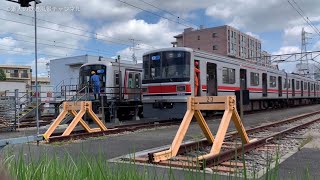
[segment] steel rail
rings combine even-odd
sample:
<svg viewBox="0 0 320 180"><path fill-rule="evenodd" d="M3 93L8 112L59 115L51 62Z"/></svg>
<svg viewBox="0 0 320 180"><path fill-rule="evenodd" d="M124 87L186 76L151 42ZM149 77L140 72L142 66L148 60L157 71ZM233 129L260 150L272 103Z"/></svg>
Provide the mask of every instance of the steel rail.
<svg viewBox="0 0 320 180"><path fill-rule="evenodd" d="M315 115L320 113L320 111L314 111L316 112L307 113L300 115L292 117L282 120L255 127L251 128L250 128L246 130L247 134L252 133L268 128L294 122L295 121ZM180 148L178 152L178 154L183 154L191 150L195 150L201 147L207 146L211 144L206 140L208 139L202 139L202 140L186 144L183 144ZM231 132L226 134L226 140L232 139L233 138L238 137L238 132ZM148 154L149 158L149 162L153 162L152 156L153 158L153 153L157 153L158 152L153 152Z"/></svg>
<svg viewBox="0 0 320 180"><path fill-rule="evenodd" d="M95 132L89 133L83 130L76 131L71 134L68 136L61 136L60 137L61 133L56 133L52 134L52 137L50 137L48 142L50 143L55 142L66 141L70 140L83 139L93 137L103 136L112 134L116 134L126 132L131 132L136 131L141 129L145 129L164 126L169 126L173 125L180 124L180 122L169 120L165 121L161 121L157 123L151 122L135 124L124 125L116 126L106 131ZM320 111L314 111L316 112L308 113L304 114L283 120L282 121L274 122L264 125L248 129L246 133L252 133L266 128L296 121L302 118L304 118L320 113ZM196 149L200 147L210 145L210 143L205 139L204 139L197 142L185 144L180 147L178 154L182 154L190 150L191 149ZM238 136L237 132L231 132L233 133L228 133L226 137L228 139L233 138Z"/></svg>
<svg viewBox="0 0 320 180"><path fill-rule="evenodd" d="M113 134L116 134L126 132L131 132L143 129L147 129L164 126L168 126L180 124L180 122L172 121L163 121L165 122L153 123L143 123L128 125L115 126L114 128L111 128L105 131L103 131L88 133L85 131L84 130L78 131L74 134L70 134L69 136L58 136L62 134L60 133L56 133L52 135L53 136L49 138L49 143L61 141L65 141L79 139L83 139L91 137L95 137Z"/></svg>
<svg viewBox="0 0 320 180"><path fill-rule="evenodd" d="M203 161L199 162L202 168L215 166L220 164L225 161L229 160L237 156L236 154L240 155L243 153L245 153L257 148L264 146L265 144L278 138L280 138L284 136L288 133L301 129L302 129L316 122L320 121L320 117L318 119L310 121L282 131L271 135L261 139L259 139L248 144L245 144L240 147L225 151L216 155L213 155L205 158Z"/></svg>

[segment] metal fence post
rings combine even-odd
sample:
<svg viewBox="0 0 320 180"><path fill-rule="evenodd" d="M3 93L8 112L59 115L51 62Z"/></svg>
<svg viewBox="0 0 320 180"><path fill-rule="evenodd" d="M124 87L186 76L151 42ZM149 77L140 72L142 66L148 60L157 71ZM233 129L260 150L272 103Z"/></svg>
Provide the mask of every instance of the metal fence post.
<svg viewBox="0 0 320 180"><path fill-rule="evenodd" d="M102 116L102 120L104 124L106 124L105 117L105 111L104 107L105 109L104 104L104 97L106 96L101 96L101 104L102 112L101 110Z"/></svg>
<svg viewBox="0 0 320 180"><path fill-rule="evenodd" d="M66 92L67 87L65 85L64 88L65 102L67 99L67 90Z"/></svg>
<svg viewBox="0 0 320 180"><path fill-rule="evenodd" d="M240 84L240 103L239 101L240 107L240 117L242 121L243 119L243 88ZM242 77L241 80L241 85L244 79Z"/></svg>
<svg viewBox="0 0 320 180"><path fill-rule="evenodd" d="M19 121L19 119L17 117L18 113L17 115L18 112L17 111L18 102L19 94L19 90L17 89L15 89L15 99L14 103L15 111L15 116L14 120L15 118L14 123L14 130L16 130L17 124L17 119ZM20 123L18 122L18 127Z"/></svg>

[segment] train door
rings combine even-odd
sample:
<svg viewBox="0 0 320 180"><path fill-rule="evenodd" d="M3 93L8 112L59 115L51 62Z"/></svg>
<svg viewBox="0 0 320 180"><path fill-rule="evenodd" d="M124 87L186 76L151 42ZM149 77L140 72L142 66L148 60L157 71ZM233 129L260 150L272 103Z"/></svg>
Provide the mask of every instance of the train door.
<svg viewBox="0 0 320 180"><path fill-rule="evenodd" d="M304 86L302 85L304 85L302 80L301 82L301 96L303 97Z"/></svg>
<svg viewBox="0 0 320 180"><path fill-rule="evenodd" d="M135 71L126 71L125 78L125 85L124 92L127 97L127 98L132 100L135 99L135 100L140 99L141 77L141 72Z"/></svg>
<svg viewBox="0 0 320 180"><path fill-rule="evenodd" d="M216 96L218 95L217 90L217 68L216 64L207 62L207 96Z"/></svg>
<svg viewBox="0 0 320 180"><path fill-rule="evenodd" d="M310 96L310 82L308 82L308 96Z"/></svg>
<svg viewBox="0 0 320 180"><path fill-rule="evenodd" d="M240 89L245 90L247 90L247 73L246 69L240 69Z"/></svg>
<svg viewBox="0 0 320 180"><path fill-rule="evenodd" d="M267 97L267 93L268 91L267 90L268 86L267 77L267 73L262 73L262 93L263 97Z"/></svg>
<svg viewBox="0 0 320 180"><path fill-rule="evenodd" d="M278 78L278 91L279 97L282 97L282 78L280 75Z"/></svg>
<svg viewBox="0 0 320 180"><path fill-rule="evenodd" d="M292 79L292 95L294 98L295 94L295 81L296 80Z"/></svg>

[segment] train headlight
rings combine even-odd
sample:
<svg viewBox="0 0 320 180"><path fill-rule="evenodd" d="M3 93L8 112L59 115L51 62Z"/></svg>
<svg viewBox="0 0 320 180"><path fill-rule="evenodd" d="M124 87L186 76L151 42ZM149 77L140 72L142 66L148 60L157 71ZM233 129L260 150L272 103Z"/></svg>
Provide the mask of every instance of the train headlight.
<svg viewBox="0 0 320 180"><path fill-rule="evenodd" d="M184 85L179 85L181 86L176 86L177 93L178 92L185 92L186 90L186 86Z"/></svg>

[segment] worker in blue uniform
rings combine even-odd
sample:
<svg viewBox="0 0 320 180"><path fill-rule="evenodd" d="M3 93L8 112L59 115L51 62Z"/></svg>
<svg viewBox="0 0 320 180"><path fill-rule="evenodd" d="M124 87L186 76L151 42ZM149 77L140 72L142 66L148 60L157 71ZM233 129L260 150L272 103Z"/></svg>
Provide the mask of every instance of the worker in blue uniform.
<svg viewBox="0 0 320 180"><path fill-rule="evenodd" d="M90 78L92 85L93 83L93 89L95 100L99 98L100 94L100 76L96 75L95 71L92 71L91 74L92 74L91 79Z"/></svg>

